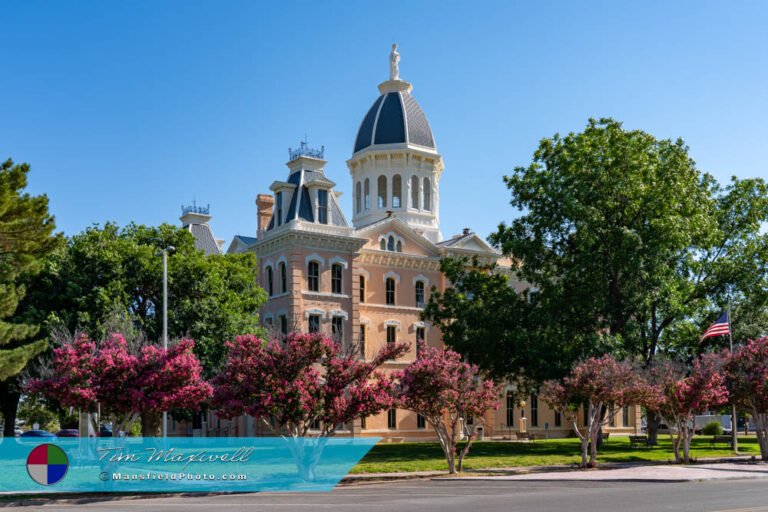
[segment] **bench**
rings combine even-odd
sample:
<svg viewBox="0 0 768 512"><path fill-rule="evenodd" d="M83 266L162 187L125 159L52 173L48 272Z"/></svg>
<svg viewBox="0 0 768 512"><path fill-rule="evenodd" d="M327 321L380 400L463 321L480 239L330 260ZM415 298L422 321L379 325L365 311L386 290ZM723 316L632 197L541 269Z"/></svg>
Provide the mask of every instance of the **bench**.
<svg viewBox="0 0 768 512"><path fill-rule="evenodd" d="M644 446L649 446L648 437L643 435L630 435L629 437L630 447L633 448L637 445Z"/></svg>
<svg viewBox="0 0 768 512"><path fill-rule="evenodd" d="M710 444L713 449L717 443L726 444L731 448L733 446L732 442L733 442L731 435L714 435Z"/></svg>

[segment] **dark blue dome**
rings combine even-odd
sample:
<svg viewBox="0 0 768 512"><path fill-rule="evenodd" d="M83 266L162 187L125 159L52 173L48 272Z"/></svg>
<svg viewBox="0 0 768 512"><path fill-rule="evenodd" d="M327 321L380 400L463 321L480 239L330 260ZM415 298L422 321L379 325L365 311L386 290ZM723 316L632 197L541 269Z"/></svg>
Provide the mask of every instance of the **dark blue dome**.
<svg viewBox="0 0 768 512"><path fill-rule="evenodd" d="M408 92L398 91L396 92L388 92L378 97L364 118L357 135L354 150L355 153L373 145L403 143L408 143L425 147L431 149L436 149L431 129L424 113L418 104Z"/></svg>

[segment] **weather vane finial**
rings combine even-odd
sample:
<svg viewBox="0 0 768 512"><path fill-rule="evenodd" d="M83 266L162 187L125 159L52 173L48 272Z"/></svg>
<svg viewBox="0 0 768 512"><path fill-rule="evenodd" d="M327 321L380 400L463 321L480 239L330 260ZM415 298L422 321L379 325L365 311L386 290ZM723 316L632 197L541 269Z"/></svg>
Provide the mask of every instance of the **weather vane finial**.
<svg viewBox="0 0 768 512"><path fill-rule="evenodd" d="M397 50L397 45L395 42L392 46L392 50L390 54L390 80L399 80L399 65L400 55Z"/></svg>

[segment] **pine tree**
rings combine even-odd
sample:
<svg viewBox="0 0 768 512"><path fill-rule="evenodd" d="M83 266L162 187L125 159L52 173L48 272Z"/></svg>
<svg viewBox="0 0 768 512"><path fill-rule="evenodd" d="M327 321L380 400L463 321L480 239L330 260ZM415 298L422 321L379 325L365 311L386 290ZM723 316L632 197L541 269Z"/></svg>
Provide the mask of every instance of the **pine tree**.
<svg viewBox="0 0 768 512"><path fill-rule="evenodd" d="M39 330L39 326L13 322L13 316L25 291L24 287L18 284L18 280L23 274L36 272L39 268L41 259L55 249L62 239L52 234L55 228L54 219L48 212L48 198L44 195L32 196L25 191L29 169L27 164L16 165L9 159L0 165L0 383L21 372L29 360L46 348L45 340L30 341Z"/></svg>

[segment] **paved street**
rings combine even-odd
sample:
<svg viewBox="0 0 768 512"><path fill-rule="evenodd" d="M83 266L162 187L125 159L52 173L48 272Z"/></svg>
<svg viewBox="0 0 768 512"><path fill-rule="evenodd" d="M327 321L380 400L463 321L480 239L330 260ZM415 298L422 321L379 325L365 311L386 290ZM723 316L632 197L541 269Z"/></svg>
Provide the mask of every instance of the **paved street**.
<svg viewBox="0 0 768 512"><path fill-rule="evenodd" d="M18 510L68 511L83 510L185 512L279 511L348 510L371 512L399 510L426 512L433 511L446 512L517 511L532 512L545 511L592 512L602 505L623 511L656 511L703 512L718 511L745 512L768 511L768 486L765 479L745 479L683 482L678 483L582 481L558 481L554 482L497 480L491 481L442 481L432 480L360 485L340 488L328 494L279 494L196 496L122 499L105 498L52 503L46 506L30 503Z"/></svg>

